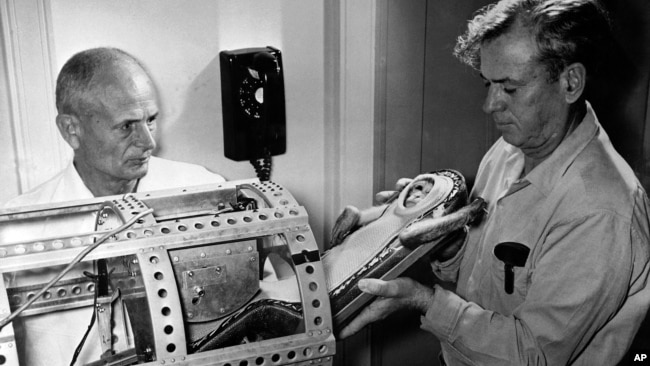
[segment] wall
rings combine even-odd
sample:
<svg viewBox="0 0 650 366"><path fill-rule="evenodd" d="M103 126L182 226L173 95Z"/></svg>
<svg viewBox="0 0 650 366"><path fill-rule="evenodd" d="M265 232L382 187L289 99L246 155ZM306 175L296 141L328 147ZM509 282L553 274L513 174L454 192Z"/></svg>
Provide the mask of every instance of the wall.
<svg viewBox="0 0 650 366"><path fill-rule="evenodd" d="M193 1L153 0L110 2L98 0L53 0L48 2L51 20L52 69L56 75L65 61L76 52L96 46L115 46L132 53L148 67L160 90L162 120L158 137L160 148L157 155L167 158L201 164L232 179L252 177L255 173L248 162L233 162L223 157L220 83L218 53L222 50L271 45L282 50L285 73L287 124L287 154L275 158L272 179L286 186L310 212L310 223L320 244L323 235L324 179L324 56L323 37L324 5L318 1L224 1L202 0Z"/></svg>
<svg viewBox="0 0 650 366"><path fill-rule="evenodd" d="M70 150L64 141L59 136L54 120L55 116L53 82L51 62L51 31L49 19L49 4L42 0L6 0L0 2L0 25L2 56L2 85L3 91L0 95L0 103L3 107L1 143L3 147L0 159L4 189L0 195L0 202L34 187L55 174L63 168L70 155Z"/></svg>
<svg viewBox="0 0 650 366"><path fill-rule="evenodd" d="M254 176L252 168L248 163L231 162L222 156L221 103L218 56L219 50L269 45L280 48L283 53L287 115L287 154L275 158L273 179L288 187L309 212L311 226L320 245L325 246L326 233L344 204L368 207L372 201L374 145L375 0L327 0L323 1L273 0L214 1L210 0L128 0L117 2L93 0L4 0L0 4L2 20L10 18L14 23L3 22L12 38L3 43L16 55L23 56L7 74L18 77L40 70L52 74L34 81L30 90L20 90L18 100L28 101L21 110L53 113L53 97L50 93L59 70L67 59L80 50L100 46L120 47L135 55L148 67L160 89L162 120L159 131L159 156L201 164L232 179ZM0 156L0 168L6 184L12 190L7 196L0 196L0 202L49 178L52 174L31 168L29 162L8 154ZM54 125L54 118L38 118L15 113L10 123L19 127L28 126L40 136L62 141L56 130L44 131ZM369 345L363 340L357 343L339 342L337 354L344 358L343 364L369 365ZM26 155L39 162L48 154L49 142L35 146L19 143L34 148ZM10 153L17 149L11 136L0 135ZM33 178L33 184L19 184L22 176ZM9 179L7 172L26 167ZM33 89L40 90L39 99L31 98ZM10 129L9 124L2 124L3 132Z"/></svg>
<svg viewBox="0 0 650 366"><path fill-rule="evenodd" d="M0 159L0 170L2 178L5 183L5 189L0 190L0 202L19 194L18 184L10 184L18 181L18 177L14 143L12 125L9 123L0 123L0 156L7 158ZM4 46L0 54L0 68L0 105L0 121L9 121L11 118L11 113L9 93L6 68Z"/></svg>

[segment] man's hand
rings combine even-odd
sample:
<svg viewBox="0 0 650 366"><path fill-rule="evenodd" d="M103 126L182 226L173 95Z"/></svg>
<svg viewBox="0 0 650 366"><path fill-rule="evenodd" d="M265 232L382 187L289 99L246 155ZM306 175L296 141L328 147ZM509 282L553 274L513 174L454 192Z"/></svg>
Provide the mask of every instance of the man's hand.
<svg viewBox="0 0 650 366"><path fill-rule="evenodd" d="M362 312L339 333L339 338L344 339L356 333L370 323L386 318L390 314L401 309L413 309L425 314L433 300L434 288L429 288L409 278L398 278L391 281L386 281L375 279L364 279L360 280L358 285L359 289L366 293L378 296L372 303L362 310Z"/></svg>

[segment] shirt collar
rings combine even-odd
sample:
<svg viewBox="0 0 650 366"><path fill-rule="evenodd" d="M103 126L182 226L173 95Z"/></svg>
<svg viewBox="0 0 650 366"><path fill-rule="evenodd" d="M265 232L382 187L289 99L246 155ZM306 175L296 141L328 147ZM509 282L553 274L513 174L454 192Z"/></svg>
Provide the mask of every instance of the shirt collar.
<svg viewBox="0 0 650 366"><path fill-rule="evenodd" d="M524 177L524 180L528 181L538 189L545 195L548 195L555 185L574 161L578 155L596 135L600 127L595 114L589 102L586 102L587 111L583 119L574 130L566 137L549 157L543 161ZM520 152L520 158L523 159L523 153L517 148L511 147Z"/></svg>
<svg viewBox="0 0 650 366"><path fill-rule="evenodd" d="M94 198L92 192L87 188L75 167L73 161L71 161L65 170L63 180L64 184L57 193L65 200L76 200Z"/></svg>

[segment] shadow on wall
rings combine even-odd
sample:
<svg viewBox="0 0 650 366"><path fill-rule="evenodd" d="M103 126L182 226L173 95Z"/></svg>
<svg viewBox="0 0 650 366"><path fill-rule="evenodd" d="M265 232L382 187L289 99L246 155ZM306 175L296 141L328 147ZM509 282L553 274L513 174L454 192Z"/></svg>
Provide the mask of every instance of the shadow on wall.
<svg viewBox="0 0 650 366"><path fill-rule="evenodd" d="M592 103L602 125L609 135L615 148L633 168L646 190L650 190L650 170L646 165L650 164L645 155L650 151L650 142L646 138L646 116L648 112L648 100L650 73L650 4L645 0L604 0L611 17L615 44L601 79L596 81L588 94L588 98Z"/></svg>
<svg viewBox="0 0 650 366"><path fill-rule="evenodd" d="M173 120L163 120L158 137L159 146L156 155L164 157L170 157L174 160L184 161L202 165L212 171L220 174L230 180L254 177L254 173L249 165L232 161L224 157L221 100L221 87L219 57L217 54L204 69L196 76L187 89L185 103L177 117Z"/></svg>
<svg viewBox="0 0 650 366"><path fill-rule="evenodd" d="M615 46L602 79L597 82L594 89L599 92L588 94L600 121L618 152L622 155L634 170L646 191L650 191L650 136L646 136L649 126L645 124L650 121L650 61L650 3L646 0L603 0L610 14L615 41ZM635 351L646 350L650 342L650 312L641 325L633 344L624 359L631 360Z"/></svg>

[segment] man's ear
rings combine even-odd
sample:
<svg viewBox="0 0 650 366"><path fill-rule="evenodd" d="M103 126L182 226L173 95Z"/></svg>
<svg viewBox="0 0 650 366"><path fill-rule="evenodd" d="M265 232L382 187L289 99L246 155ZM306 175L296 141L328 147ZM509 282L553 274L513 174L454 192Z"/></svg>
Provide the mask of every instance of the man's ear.
<svg viewBox="0 0 650 366"><path fill-rule="evenodd" d="M69 145L75 150L80 147L80 131L79 120L76 116L68 114L59 114L56 118L56 123L59 130L62 136Z"/></svg>
<svg viewBox="0 0 650 366"><path fill-rule="evenodd" d="M586 81L586 67L581 63L573 63L566 67L560 76L560 78L562 89L565 95L565 100L570 104L576 102L582 95L585 89Z"/></svg>

